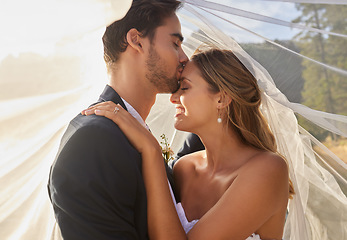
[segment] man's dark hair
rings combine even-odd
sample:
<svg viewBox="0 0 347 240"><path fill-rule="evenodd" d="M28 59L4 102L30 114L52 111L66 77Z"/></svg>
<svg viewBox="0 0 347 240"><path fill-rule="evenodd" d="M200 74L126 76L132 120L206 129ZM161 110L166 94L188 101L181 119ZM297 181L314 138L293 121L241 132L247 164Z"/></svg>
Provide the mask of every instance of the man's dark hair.
<svg viewBox="0 0 347 240"><path fill-rule="evenodd" d="M176 0L133 0L132 6L124 18L111 24L111 25L107 27L103 37L104 53L104 59L107 65L109 66L117 61L119 57L119 54L125 51L128 45L126 38L127 33L130 29L135 28L140 32L142 37L149 37L151 42L153 38L157 27L161 26L166 18L171 16L181 6L181 2Z"/></svg>

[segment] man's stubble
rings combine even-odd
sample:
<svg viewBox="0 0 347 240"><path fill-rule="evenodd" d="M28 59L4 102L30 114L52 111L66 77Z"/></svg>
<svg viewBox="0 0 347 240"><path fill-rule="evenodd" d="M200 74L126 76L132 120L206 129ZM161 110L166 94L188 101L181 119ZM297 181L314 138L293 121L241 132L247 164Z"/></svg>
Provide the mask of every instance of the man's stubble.
<svg viewBox="0 0 347 240"><path fill-rule="evenodd" d="M176 73L177 73L177 68L176 70L171 77L169 74L166 70L168 70L166 68L165 61L163 61L155 49L151 46L149 50L149 55L146 64L148 72L147 71L146 77L157 89L159 93L170 93L175 92L178 88L179 85Z"/></svg>

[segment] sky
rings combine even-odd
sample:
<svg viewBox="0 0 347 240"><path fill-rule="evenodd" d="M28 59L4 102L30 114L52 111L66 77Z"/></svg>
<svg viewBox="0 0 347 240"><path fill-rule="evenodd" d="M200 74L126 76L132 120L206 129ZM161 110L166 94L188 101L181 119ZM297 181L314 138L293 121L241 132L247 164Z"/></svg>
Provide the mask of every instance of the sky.
<svg viewBox="0 0 347 240"><path fill-rule="evenodd" d="M10 0L2 0L0 10L0 61L10 53L15 56L22 52L29 51L41 54L48 54L54 52L58 39L61 40L61 36L75 37L78 32L83 33L85 27L92 29L102 26L105 21L105 7L108 7L107 3L112 1L84 0L75 0L71 1L63 0L33 0L29 1L23 0L14 1ZM287 21L293 20L298 14L293 3L278 2L259 0L215 0L214 2L240 9ZM273 39L290 39L296 32L287 27L285 27L253 20L224 13L219 13L219 15L229 20L268 38ZM264 40L237 28L233 27L228 27L227 33L234 37L238 42L260 42ZM218 27L224 27L226 23L214 17L211 21ZM182 25L183 34L190 34L189 30L190 26L186 25L182 21ZM81 23L88 23L81 27L73 27L81 25ZM205 13L204 16L209 15Z"/></svg>

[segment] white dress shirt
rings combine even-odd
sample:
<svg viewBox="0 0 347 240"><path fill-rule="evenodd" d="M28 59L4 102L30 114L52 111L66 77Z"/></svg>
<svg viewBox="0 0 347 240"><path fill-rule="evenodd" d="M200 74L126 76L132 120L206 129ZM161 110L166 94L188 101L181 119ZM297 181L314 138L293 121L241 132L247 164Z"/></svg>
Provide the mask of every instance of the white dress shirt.
<svg viewBox="0 0 347 240"><path fill-rule="evenodd" d="M149 127L148 126L137 111L126 101L122 98L121 98L125 105L129 113L143 126L147 129L149 130Z"/></svg>

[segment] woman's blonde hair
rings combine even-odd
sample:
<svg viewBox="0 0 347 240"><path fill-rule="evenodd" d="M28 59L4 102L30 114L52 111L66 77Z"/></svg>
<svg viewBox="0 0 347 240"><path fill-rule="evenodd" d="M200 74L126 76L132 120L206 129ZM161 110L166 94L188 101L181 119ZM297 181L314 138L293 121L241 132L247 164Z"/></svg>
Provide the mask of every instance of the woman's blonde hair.
<svg viewBox="0 0 347 240"><path fill-rule="evenodd" d="M261 98L261 92L258 86L256 79L234 54L232 51L214 48L206 50L197 50L192 57L192 61L198 68L202 76L210 86L210 91L214 93L221 92L223 96L230 96L231 102L227 107L224 115L227 120L228 126L231 126L242 142L255 148L272 152L277 153L277 148L275 138L260 110ZM294 189L290 180L290 195L294 194Z"/></svg>

